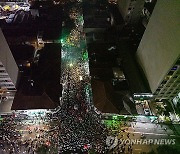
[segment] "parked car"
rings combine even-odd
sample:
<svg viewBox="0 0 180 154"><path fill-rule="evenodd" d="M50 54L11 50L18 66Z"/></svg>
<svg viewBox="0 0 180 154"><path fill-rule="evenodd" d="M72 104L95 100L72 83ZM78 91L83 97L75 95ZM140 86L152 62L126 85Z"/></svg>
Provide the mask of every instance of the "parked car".
<svg viewBox="0 0 180 154"><path fill-rule="evenodd" d="M13 19L15 15L16 14L10 14L6 20L5 18L6 22L7 23L12 23Z"/></svg>
<svg viewBox="0 0 180 154"><path fill-rule="evenodd" d="M146 115L150 115L150 110L148 109L144 109L144 114Z"/></svg>

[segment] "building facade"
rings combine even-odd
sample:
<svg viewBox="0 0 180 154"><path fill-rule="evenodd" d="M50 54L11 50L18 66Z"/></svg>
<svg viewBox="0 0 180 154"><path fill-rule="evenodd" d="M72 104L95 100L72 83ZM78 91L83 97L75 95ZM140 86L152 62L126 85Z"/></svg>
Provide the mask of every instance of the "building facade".
<svg viewBox="0 0 180 154"><path fill-rule="evenodd" d="M6 40L1 29L0 30L0 87L1 91L3 89L6 91L16 91L16 87L18 76L18 67L12 54L10 50Z"/></svg>
<svg viewBox="0 0 180 154"><path fill-rule="evenodd" d="M125 23L130 24L135 24L139 22L143 8L144 8L145 1L143 0L118 0L117 2L119 10L125 22Z"/></svg>
<svg viewBox="0 0 180 154"><path fill-rule="evenodd" d="M161 0L156 3L155 7L145 31L137 51L136 55L139 63L142 68L145 75L148 81L150 88L156 99L160 100L163 99L168 99L172 100L176 96L180 90L180 60L179 62L180 54L180 44L177 43L180 42L179 38L180 34L179 26L180 24L179 17L180 19L180 4L178 0L166 1Z"/></svg>

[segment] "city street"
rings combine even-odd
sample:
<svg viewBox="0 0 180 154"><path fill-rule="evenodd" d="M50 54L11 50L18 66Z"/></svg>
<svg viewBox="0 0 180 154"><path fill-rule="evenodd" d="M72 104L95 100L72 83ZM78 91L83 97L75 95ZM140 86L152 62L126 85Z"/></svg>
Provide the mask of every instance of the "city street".
<svg viewBox="0 0 180 154"><path fill-rule="evenodd" d="M89 58L86 43L86 38L84 30L84 23L82 7L82 0L77 0L76 2L72 1L67 4L64 1L63 10L64 16L62 30L62 37L53 42L61 46L61 69L61 76L57 83L62 85L62 97L59 98L60 104L56 109L40 110L25 110L9 112L9 108L5 106L8 110L9 114L2 114L0 118L0 154L59 154L63 153L72 154L98 154L102 153L123 154L139 154L152 152L157 153L157 149L161 144L150 143L140 144L132 144L130 140L144 140L173 139L169 146L174 145L179 148L180 144L180 137L178 132L174 125L166 125L158 122L155 116L137 116L131 115L129 117L124 115L115 115L108 113L107 115L97 110L93 103L91 83L91 78L89 68ZM138 108L143 115L144 115L144 110L142 106ZM51 58L48 55L45 59ZM51 72L47 78L51 76ZM39 70L35 73L38 74ZM55 54L52 51L51 54Z"/></svg>

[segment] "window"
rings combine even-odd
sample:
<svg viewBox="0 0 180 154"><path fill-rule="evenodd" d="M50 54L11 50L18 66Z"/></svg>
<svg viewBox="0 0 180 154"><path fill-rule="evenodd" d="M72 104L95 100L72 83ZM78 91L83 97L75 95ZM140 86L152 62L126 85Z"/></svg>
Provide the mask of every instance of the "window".
<svg viewBox="0 0 180 154"><path fill-rule="evenodd" d="M0 73L5 73L7 71L3 70L0 70Z"/></svg>

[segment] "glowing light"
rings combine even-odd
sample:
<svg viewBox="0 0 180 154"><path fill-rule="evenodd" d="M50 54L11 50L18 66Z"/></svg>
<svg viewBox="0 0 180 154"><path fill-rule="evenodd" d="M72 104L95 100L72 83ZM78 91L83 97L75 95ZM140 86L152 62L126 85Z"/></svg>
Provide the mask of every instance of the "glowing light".
<svg viewBox="0 0 180 154"><path fill-rule="evenodd" d="M80 81L84 80L83 79L83 77L81 76L79 76Z"/></svg>
<svg viewBox="0 0 180 154"><path fill-rule="evenodd" d="M72 67L73 65L74 64L70 63L69 66Z"/></svg>
<svg viewBox="0 0 180 154"><path fill-rule="evenodd" d="M87 51L83 53L83 58L82 56L83 60L88 60L88 52Z"/></svg>
<svg viewBox="0 0 180 154"><path fill-rule="evenodd" d="M63 43L64 41L65 40L61 39L60 42Z"/></svg>

